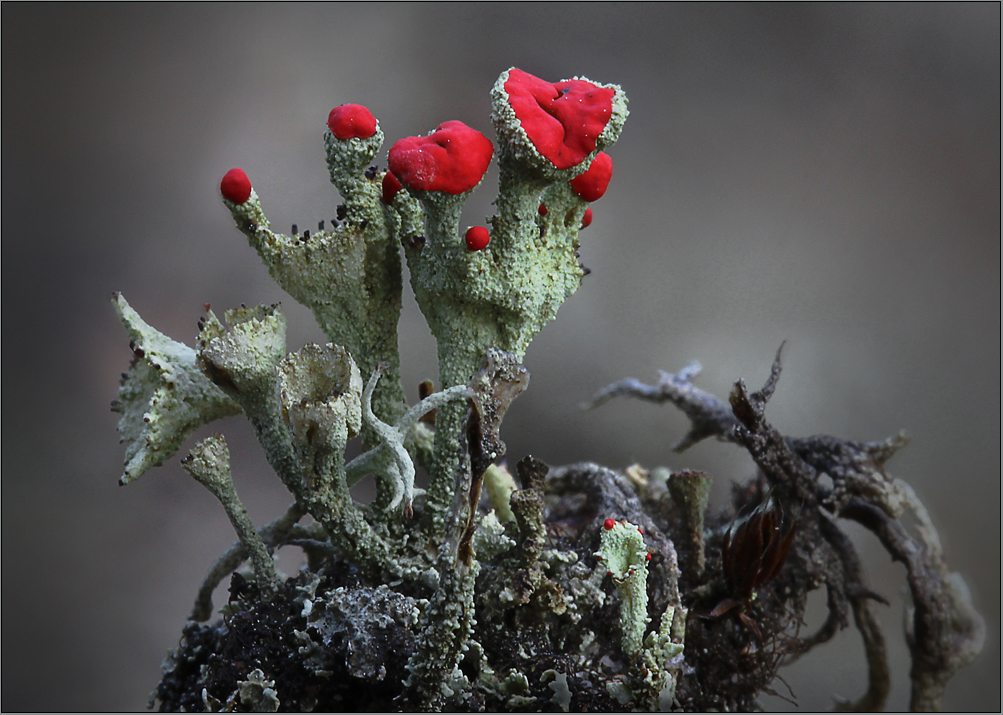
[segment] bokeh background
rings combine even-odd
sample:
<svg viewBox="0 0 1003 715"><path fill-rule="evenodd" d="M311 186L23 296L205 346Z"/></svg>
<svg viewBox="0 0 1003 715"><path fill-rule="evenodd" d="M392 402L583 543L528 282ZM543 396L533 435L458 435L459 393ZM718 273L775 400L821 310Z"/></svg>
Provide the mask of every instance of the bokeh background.
<svg viewBox="0 0 1003 715"><path fill-rule="evenodd" d="M709 469L718 503L754 470L736 447L708 441L679 456L667 451L687 426L674 409L623 400L583 414L576 406L594 390L627 375L650 381L697 358L705 366L698 385L724 396L738 376L759 387L781 340L786 340L784 374L767 415L788 434L828 433L867 441L908 429L914 442L888 466L913 484L940 528L950 566L965 575L990 633L982 658L951 681L946 706L960 711L1000 709L1000 5L785 5L531 4L427 5L66 5L2 4L3 550L2 710L135 710L144 707L166 651L175 645L206 566L235 538L220 506L172 460L126 489L117 488L123 453L108 406L131 355L108 300L119 289L152 325L190 343L205 301L217 308L281 301L290 322L289 349L324 340L309 313L274 286L218 199L218 180L233 165L247 170L274 225L309 227L332 216L339 200L327 180L321 138L329 109L355 101L372 108L390 142L457 118L492 136L488 92L499 72L514 65L553 81L578 74L625 87L632 113L613 155L615 178L581 239L583 262L594 271L527 352L533 384L508 413L503 434L515 459L529 453L554 465L578 460ZM829 708L834 696L855 697L863 691L865 671L860 639L852 629L784 672L802 711ZM908 656L901 634L903 573L867 534L849 527L865 555L872 587L893 601L881 612L894 661L892 710L908 703ZM237 485L257 524L277 516L288 502L243 421L219 424L231 443ZM436 372L432 339L406 287L401 340L407 393ZM493 173L466 207L465 224L483 223L496 187ZM824 597L811 603L810 625L821 621ZM293 552L280 562L291 573L299 564ZM782 699L766 698L767 707L791 709Z"/></svg>

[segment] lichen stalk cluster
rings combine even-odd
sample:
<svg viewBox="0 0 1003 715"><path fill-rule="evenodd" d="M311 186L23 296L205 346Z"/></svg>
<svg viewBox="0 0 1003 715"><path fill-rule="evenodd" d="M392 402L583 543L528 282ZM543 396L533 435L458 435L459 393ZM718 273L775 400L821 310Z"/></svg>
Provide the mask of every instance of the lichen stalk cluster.
<svg viewBox="0 0 1003 715"><path fill-rule="evenodd" d="M577 79L551 84L515 69L503 72L492 94L501 174L496 216L462 234L458 220L465 200L480 183L495 153L495 145L476 129L447 120L428 135L402 138L390 148L385 172L374 164L385 137L371 111L358 104L343 104L331 111L323 137L330 178L343 200L326 228L275 232L245 171L232 168L219 184L223 203L278 285L311 310L330 342L286 353L285 319L277 305L228 310L223 323L207 306L194 348L171 340L151 328L116 294L115 305L132 337L136 360L120 391L121 432L128 445L124 485L171 456L200 424L242 412L250 421L271 467L294 498L287 517L259 531L251 524L233 486L221 436L199 444L184 462L187 469L222 501L241 539L213 568L194 612L206 618L208 593L226 570L252 559L259 596L267 601L279 591L270 554L280 540L309 544L313 555L324 541L370 579L435 589L418 627L417 652L409 667L413 703L437 706L472 630L474 586L478 571L475 542L498 551L478 533L478 506L484 475L504 453L497 431L508 404L527 385L528 373L519 365L532 338L579 286L584 273L576 252L586 206L604 193L610 171L599 172L601 189L576 196L572 183L617 139L626 118L626 99L619 87ZM402 394L397 328L401 308L402 252L408 263L415 296L438 343L440 390L409 409ZM377 496L371 508L356 504L348 489L372 474ZM416 461L430 471L427 495L415 487ZM347 441L361 435L364 453L346 463ZM294 523L305 514L314 519L308 527ZM495 529L499 543L515 543Z"/></svg>

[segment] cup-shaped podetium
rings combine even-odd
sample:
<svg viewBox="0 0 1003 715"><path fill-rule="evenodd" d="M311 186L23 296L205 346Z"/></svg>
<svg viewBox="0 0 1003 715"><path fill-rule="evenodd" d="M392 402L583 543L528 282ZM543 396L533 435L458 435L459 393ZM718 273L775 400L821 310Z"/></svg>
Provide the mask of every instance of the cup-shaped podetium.
<svg viewBox="0 0 1003 715"><path fill-rule="evenodd" d="M240 406L214 386L201 370L195 350L161 333L145 322L120 293L114 293L113 304L129 334L133 358L128 374L123 374L117 398L111 408L122 415L118 427L122 442L126 445L124 471L118 483L124 486L174 455L188 437L202 425L223 417L240 414Z"/></svg>
<svg viewBox="0 0 1003 715"><path fill-rule="evenodd" d="M247 409L247 402L266 397L274 390L276 367L285 354L286 320L276 305L268 306L261 305L253 308L243 307L226 311L225 318L228 327L224 327L211 312L205 320L200 322L199 353L202 369L212 382Z"/></svg>
<svg viewBox="0 0 1003 715"><path fill-rule="evenodd" d="M279 385L282 416L298 447L305 455L344 450L345 441L360 433L362 422L361 398L363 383L359 369L349 353L342 347L330 343L324 346L310 344L287 356L279 366Z"/></svg>

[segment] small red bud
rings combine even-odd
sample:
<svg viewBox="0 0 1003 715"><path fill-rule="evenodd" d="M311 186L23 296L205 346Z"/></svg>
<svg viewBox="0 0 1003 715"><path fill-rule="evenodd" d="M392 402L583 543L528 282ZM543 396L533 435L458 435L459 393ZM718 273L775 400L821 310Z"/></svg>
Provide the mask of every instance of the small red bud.
<svg viewBox="0 0 1003 715"><path fill-rule="evenodd" d="M237 168L233 168L225 174L220 184L220 189L222 194L225 199L235 204L244 204L248 199L252 189L250 180L242 169Z"/></svg>
<svg viewBox="0 0 1003 715"><path fill-rule="evenodd" d="M571 186L574 192L578 197L587 202L594 202L603 196L607 188L612 175L613 166L612 159L604 152L600 151L593 160L588 170L570 181Z"/></svg>
<svg viewBox="0 0 1003 715"><path fill-rule="evenodd" d="M639 527L638 530L638 532L642 535L644 534L643 529Z"/></svg>
<svg viewBox="0 0 1003 715"><path fill-rule="evenodd" d="M601 554L596 554L596 558L597 562L601 562L602 561L602 557Z"/></svg>
<svg viewBox="0 0 1003 715"><path fill-rule="evenodd" d="M613 575L612 571L607 571L607 576L613 576Z"/></svg>
<svg viewBox="0 0 1003 715"><path fill-rule="evenodd" d="M545 204L541 203L538 209L538 212L540 216L546 216L548 212L546 207Z"/></svg>
<svg viewBox="0 0 1003 715"><path fill-rule="evenodd" d="M582 220L581 227L584 228L588 227L592 222L593 218L593 213L591 208L587 208L583 216Z"/></svg>
<svg viewBox="0 0 1003 715"><path fill-rule="evenodd" d="M490 240L488 229L482 226L473 226L466 231L465 238L466 246L471 251L478 251L486 248Z"/></svg>
<svg viewBox="0 0 1003 715"><path fill-rule="evenodd" d="M328 120L328 126L334 136L339 139L344 140L355 138L365 139L371 137L376 133L377 121L368 108L358 104L344 104L331 110Z"/></svg>
<svg viewBox="0 0 1003 715"><path fill-rule="evenodd" d="M614 528L616 521L611 518L607 518L604 522L604 528L607 530L611 530Z"/></svg>
<svg viewBox="0 0 1003 715"><path fill-rule="evenodd" d="M652 557L652 555L651 553L647 553L645 559L646 557L646 561L650 561Z"/></svg>
<svg viewBox="0 0 1003 715"><path fill-rule="evenodd" d="M204 309L207 313L210 310L211 306L211 304L207 302L203 304Z"/></svg>
<svg viewBox="0 0 1003 715"><path fill-rule="evenodd" d="M387 171L382 180L382 199L385 204L390 205L398 192L402 189L402 185L392 173Z"/></svg>

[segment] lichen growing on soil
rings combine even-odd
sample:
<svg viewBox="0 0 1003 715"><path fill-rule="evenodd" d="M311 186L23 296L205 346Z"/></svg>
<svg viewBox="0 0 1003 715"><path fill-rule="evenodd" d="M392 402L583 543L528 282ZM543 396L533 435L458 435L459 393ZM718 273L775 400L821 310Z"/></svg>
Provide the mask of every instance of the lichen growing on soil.
<svg viewBox="0 0 1003 715"><path fill-rule="evenodd" d="M740 379L726 402L692 385L700 366L662 376L655 387L628 379L600 390L589 407L621 395L677 406L693 423L676 453L710 436L740 445L758 470L752 482L735 486L729 507L708 510L711 474L634 466L622 472L587 462L557 468L520 454L507 463L500 428L511 403L530 385L525 349L590 272L580 264L581 235L613 175L612 148L629 114L623 89L578 77L551 83L512 67L501 74L491 93L496 145L477 130L455 120L392 144L384 171L373 163L385 140L377 119L363 105L343 104L330 112L324 139L330 178L343 200L328 228L274 232L247 174L235 167L220 182L223 203L278 285L311 310L330 342L287 352L285 322L280 305L228 309L221 321L207 304L193 347L173 340L146 324L118 293L113 302L132 340L133 362L114 404L126 452L123 485L173 456L200 425L241 412L250 422L269 463L293 499L282 516L259 528L251 522L234 485L226 440L218 433L195 445L181 464L220 501L239 538L209 569L178 647L168 657L149 705L165 711L519 711L752 710L762 692L783 695L779 666L827 642L852 619L864 641L869 683L851 709L881 709L891 688L885 641L873 610L887 599L869 589L856 552L838 520L852 520L868 528L907 570L910 601L907 626L914 709L937 709L948 679L980 651L985 631L960 576L946 569L935 528L913 489L884 468L905 437L865 443L824 436L784 437L767 421L766 406L780 379L779 351L763 389L750 393ZM403 285L402 253L416 299L438 344L440 390L424 382L419 403L407 406L401 381L397 330ZM461 208L496 157L499 169L497 212L482 226L460 228ZM808 593L825 587L830 615L817 633L802 633ZM288 577L275 569L274 552L289 545L303 549L308 563ZM348 488L371 476L377 496L372 504L357 503ZM213 589L229 578L229 598L211 625ZM358 436L363 453L346 461L346 445ZM428 491L415 487L415 473L428 472ZM909 512L918 524L913 535L899 519Z"/></svg>

